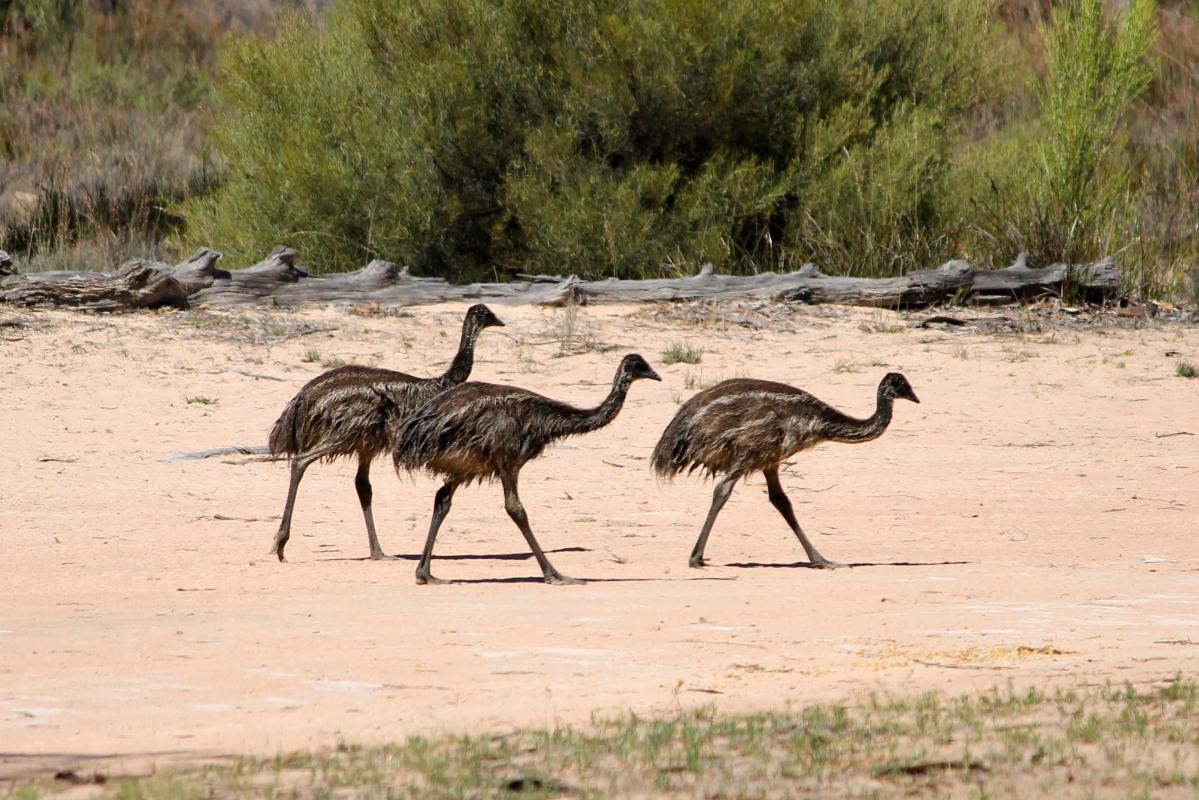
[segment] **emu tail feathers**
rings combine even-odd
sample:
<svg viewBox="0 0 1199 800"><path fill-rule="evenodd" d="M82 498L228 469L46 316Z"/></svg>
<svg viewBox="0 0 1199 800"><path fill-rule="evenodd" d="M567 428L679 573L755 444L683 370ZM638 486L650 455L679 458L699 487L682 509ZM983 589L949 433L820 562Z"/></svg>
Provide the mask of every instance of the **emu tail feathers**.
<svg viewBox="0 0 1199 800"><path fill-rule="evenodd" d="M653 471L661 477L666 478L672 477L685 469L689 460L689 447L690 441L686 428L677 417L668 426L657 443L653 452L651 463Z"/></svg>
<svg viewBox="0 0 1199 800"><path fill-rule="evenodd" d="M301 398L297 395L287 405L271 429L268 440L269 449L271 454L276 455L295 454L301 452L298 431L298 426L300 415Z"/></svg>

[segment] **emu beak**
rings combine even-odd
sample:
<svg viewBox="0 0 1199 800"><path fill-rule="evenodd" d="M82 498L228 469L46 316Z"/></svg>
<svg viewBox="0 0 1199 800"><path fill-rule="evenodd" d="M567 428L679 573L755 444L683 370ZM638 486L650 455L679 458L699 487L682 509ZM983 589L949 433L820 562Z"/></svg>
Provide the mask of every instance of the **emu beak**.
<svg viewBox="0 0 1199 800"><path fill-rule="evenodd" d="M656 381L661 381L660 377L652 368L647 371L649 372L642 376Z"/></svg>
<svg viewBox="0 0 1199 800"><path fill-rule="evenodd" d="M920 401L917 397L913 391L909 391L905 398L919 405Z"/></svg>

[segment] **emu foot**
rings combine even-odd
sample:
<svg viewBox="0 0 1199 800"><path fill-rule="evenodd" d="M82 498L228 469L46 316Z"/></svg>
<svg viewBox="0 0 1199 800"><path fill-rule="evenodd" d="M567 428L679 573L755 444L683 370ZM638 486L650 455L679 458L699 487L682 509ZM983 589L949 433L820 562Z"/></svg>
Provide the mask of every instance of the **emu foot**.
<svg viewBox="0 0 1199 800"><path fill-rule="evenodd" d="M278 532L271 548L270 553L276 555L280 562L286 562L284 555L284 549L290 537L288 533L282 531Z"/></svg>
<svg viewBox="0 0 1199 800"><path fill-rule="evenodd" d="M372 552L370 556L370 560L382 560L386 561L395 560L399 560L399 556L388 555L380 551L378 552Z"/></svg>
<svg viewBox="0 0 1199 800"><path fill-rule="evenodd" d="M844 563L832 561L823 558L811 560L811 567L818 569L832 569L847 568L850 566Z"/></svg>
<svg viewBox="0 0 1199 800"><path fill-rule="evenodd" d="M705 560L701 557L692 556L689 561L689 567L694 568L703 568L706 564Z"/></svg>
<svg viewBox="0 0 1199 800"><path fill-rule="evenodd" d="M552 585L584 585L586 581L564 575L556 571L545 573L545 583Z"/></svg>
<svg viewBox="0 0 1199 800"><path fill-rule="evenodd" d="M416 574L415 578L417 585L442 585L451 583L451 581L435 577L429 572L422 573L418 571Z"/></svg>

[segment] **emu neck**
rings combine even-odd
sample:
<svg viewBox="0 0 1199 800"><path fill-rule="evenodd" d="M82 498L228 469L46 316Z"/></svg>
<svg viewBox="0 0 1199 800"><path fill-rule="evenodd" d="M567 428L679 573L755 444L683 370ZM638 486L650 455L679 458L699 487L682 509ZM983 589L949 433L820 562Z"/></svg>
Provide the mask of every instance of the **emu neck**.
<svg viewBox="0 0 1199 800"><path fill-rule="evenodd" d="M439 381L445 388L462 383L468 379L472 370L475 345L480 330L468 322L463 327L458 350L450 366L444 374L440 377Z"/></svg>
<svg viewBox="0 0 1199 800"><path fill-rule="evenodd" d="M563 418L559 431L559 435L571 435L584 433L596 430L605 426L611 422L622 408L631 382L627 376L619 373L614 380L611 390L603 402L591 410L576 409L574 413Z"/></svg>
<svg viewBox="0 0 1199 800"><path fill-rule="evenodd" d="M834 426L831 438L837 441L853 443L869 441L879 437L889 425L892 418L893 398L885 393L881 385L878 390L876 409L872 416L863 420L859 420L847 417L843 423Z"/></svg>

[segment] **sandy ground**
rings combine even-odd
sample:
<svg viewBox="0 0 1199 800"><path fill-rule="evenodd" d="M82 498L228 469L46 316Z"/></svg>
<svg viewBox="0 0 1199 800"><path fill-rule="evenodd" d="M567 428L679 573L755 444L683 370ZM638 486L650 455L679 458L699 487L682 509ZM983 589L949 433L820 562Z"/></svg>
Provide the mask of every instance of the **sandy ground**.
<svg viewBox="0 0 1199 800"><path fill-rule="evenodd" d="M521 489L534 528L559 570L590 581L578 587L545 586L494 485L460 491L443 532L433 571L455 585L416 586L412 576L437 484L431 478L397 479L387 461L375 466L375 513L383 546L399 560L370 562L350 463L313 467L301 488L287 564L268 554L287 482L287 465L240 456L167 462L170 453L260 443L287 399L331 357L430 375L444 368L456 344L464 305L371 316L347 310L180 312L105 318L57 312L20 315L29 326L0 328L4 453L0 486L0 778L97 763L109 768L395 739L414 733L585 723L594 713L656 712L708 703L732 711L861 698L864 692L962 691L992 686L1155 682L1195 671L1199 642L1199 546L1196 542L1197 447L1199 383L1174 376L1177 358L1199 361L1199 329L1174 325L1078 329L1015 318L1020 332L917 328L919 318L858 310L739 305L715 309L615 306L562 310L494 305L508 327L483 333L474 375L589 406L604 397L620 354L637 350L659 369L663 383L636 382L622 414L605 430L560 444L524 470ZM797 456L782 476L803 525L824 555L856 566L832 572L805 568L801 549L767 500L760 475L736 490L708 545L710 568L690 570L686 561L710 499L711 484L695 477L664 485L650 475L647 460L659 433L696 385L742 374L793 382L854 415L871 413L876 383L889 369L905 372L923 404L898 403L890 431L868 445L825 445ZM703 348L702 364L664 366L661 353L674 341Z"/></svg>

